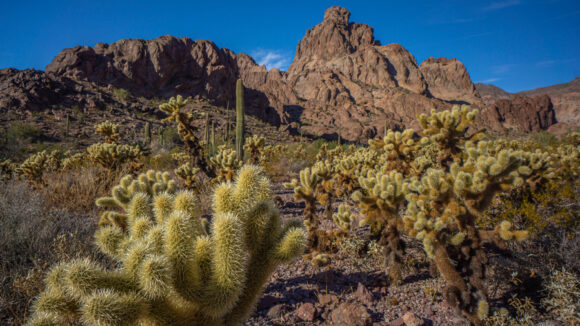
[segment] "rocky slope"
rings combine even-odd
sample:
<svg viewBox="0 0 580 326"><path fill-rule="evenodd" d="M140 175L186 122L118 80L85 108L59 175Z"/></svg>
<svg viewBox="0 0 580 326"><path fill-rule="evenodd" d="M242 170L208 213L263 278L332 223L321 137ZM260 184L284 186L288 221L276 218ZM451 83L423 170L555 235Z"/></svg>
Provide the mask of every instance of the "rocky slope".
<svg viewBox="0 0 580 326"><path fill-rule="evenodd" d="M514 95L532 97L544 95L549 96L553 104L557 122L549 130L558 133L565 132L571 128L576 128L580 127L580 77L578 77L567 83L558 84L546 87L520 92L515 94L507 92L496 86L478 83L475 86L486 104L492 104L499 100L512 99Z"/></svg>
<svg viewBox="0 0 580 326"><path fill-rule="evenodd" d="M83 109L107 105L107 90L124 89L136 97L165 98L179 94L209 100L213 105L233 106L235 79L242 78L246 87L247 112L276 126L282 125L285 130L336 139L339 133L344 139L363 141L383 132L385 125L390 128L416 127L416 114L449 108L455 103L466 103L478 108L481 113L476 125L498 132L506 127L530 129L515 121L515 117L484 103L472 82L464 65L456 59L430 58L419 65L413 55L399 44L382 45L374 38L372 26L349 21L350 11L339 7L331 7L326 11L322 22L308 30L297 46L294 60L287 72L261 67L248 55L217 47L212 41L164 36L152 40L124 39L111 44L98 43L95 47L79 46L61 51L46 68L45 72L25 72L36 85L31 89L20 71L6 70L0 78L0 110L22 109L31 110L78 101ZM553 120L540 118L548 115L537 113L552 110L549 106L527 106L517 109L513 107L522 101L514 103L507 111L525 115L531 128L544 128ZM57 87L45 82L52 79ZM546 101L535 101L547 105Z"/></svg>

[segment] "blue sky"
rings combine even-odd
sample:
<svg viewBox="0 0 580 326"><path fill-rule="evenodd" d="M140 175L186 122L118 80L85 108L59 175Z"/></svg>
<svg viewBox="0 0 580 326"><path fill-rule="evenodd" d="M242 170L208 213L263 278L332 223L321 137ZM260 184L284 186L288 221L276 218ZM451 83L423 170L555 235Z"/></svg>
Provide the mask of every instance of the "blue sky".
<svg viewBox="0 0 580 326"><path fill-rule="evenodd" d="M168 34L195 39L210 39L220 47L250 54L259 62L285 70L292 60L297 42L304 36L307 29L322 21L324 10L333 5L339 5L351 11L351 21L365 23L375 28L375 38L384 44L400 43L414 55L419 63L430 56L456 57L465 64L474 82L492 83L511 92L520 91L569 81L580 75L580 0L562 0L430 1L327 1L323 0L267 1L122 1L77 1L4 1L0 8L0 68L10 67L43 69L61 49L78 45L94 46L98 42L111 43L123 38L138 38L149 39Z"/></svg>

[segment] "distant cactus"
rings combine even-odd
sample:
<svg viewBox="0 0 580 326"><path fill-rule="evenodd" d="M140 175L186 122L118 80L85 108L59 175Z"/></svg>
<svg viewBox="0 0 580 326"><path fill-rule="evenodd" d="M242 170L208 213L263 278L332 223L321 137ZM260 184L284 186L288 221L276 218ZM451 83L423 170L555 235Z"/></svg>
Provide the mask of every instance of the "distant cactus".
<svg viewBox="0 0 580 326"><path fill-rule="evenodd" d="M195 135L196 130L193 124L193 114L180 111L188 102L187 98L184 100L179 94L177 97L173 97L166 103L160 105L159 109L169 115L169 116L161 121L165 122L169 122L173 121L177 123L178 127L178 132L185 144L187 150L191 155L194 165L198 167L204 174L211 178L216 177L215 172L208 163L204 154L203 148L200 143L199 139Z"/></svg>
<svg viewBox="0 0 580 326"><path fill-rule="evenodd" d="M250 157L250 163L254 164L258 164L264 148L265 144L265 138L257 135L253 135L252 137L247 137L244 146L244 150L249 153Z"/></svg>
<svg viewBox="0 0 580 326"><path fill-rule="evenodd" d="M106 169L113 170L119 168L124 164L130 162L135 161L140 158L149 154L148 150L145 149L140 146L121 145L105 143L96 143L87 148L88 158L94 163Z"/></svg>
<svg viewBox="0 0 580 326"><path fill-rule="evenodd" d="M103 135L105 139L105 143L109 144L114 143L115 143L122 138L119 132L119 125L110 122L110 121L106 121L99 124L95 127L95 133Z"/></svg>
<svg viewBox="0 0 580 326"><path fill-rule="evenodd" d="M238 160L243 162L244 158L244 133L245 129L244 116L244 87L241 79L238 79L236 85L236 151Z"/></svg>
<svg viewBox="0 0 580 326"><path fill-rule="evenodd" d="M144 130L144 144L147 145L147 146L151 144L152 135L151 132L151 127L149 122L148 121L145 125Z"/></svg>
<svg viewBox="0 0 580 326"><path fill-rule="evenodd" d="M201 171L197 168L191 166L189 162L182 165L173 171L179 178L183 180L185 188L191 190L197 189L199 185L199 179L196 175Z"/></svg>
<svg viewBox="0 0 580 326"><path fill-rule="evenodd" d="M7 159L3 161L0 161L0 180L5 179L10 180L8 179L12 179L13 175L16 171L18 165L10 160L11 159Z"/></svg>
<svg viewBox="0 0 580 326"><path fill-rule="evenodd" d="M210 222L200 217L199 200L190 192L171 194L146 187L145 192L136 192L128 202L122 202L127 208L126 229L114 225L102 226L94 235L99 249L119 263L118 269L108 270L86 259L58 264L51 269L46 280L47 288L36 300L33 307L34 313L27 325L64 325L69 320L79 320L88 326L108 325L238 325L250 314L266 281L277 265L291 261L303 251L305 240L304 230L293 221L283 225L271 198L270 183L259 168L245 165L240 171L235 183L222 184L216 188L213 199L214 215ZM130 190L133 182L123 181ZM104 198L100 204L113 201Z"/></svg>
<svg viewBox="0 0 580 326"><path fill-rule="evenodd" d="M218 147L218 151L217 154L210 158L210 162L214 167L217 172L217 175L214 181L221 182L225 182L232 181L238 169L242 166L242 162L238 160L236 153L233 149L226 148L225 145Z"/></svg>
<svg viewBox="0 0 580 326"><path fill-rule="evenodd" d="M43 174L48 168L48 161L49 155L46 151L42 151L32 155L25 160L22 164L16 168L15 172L19 175L24 177L35 186L44 186L45 182L43 179Z"/></svg>

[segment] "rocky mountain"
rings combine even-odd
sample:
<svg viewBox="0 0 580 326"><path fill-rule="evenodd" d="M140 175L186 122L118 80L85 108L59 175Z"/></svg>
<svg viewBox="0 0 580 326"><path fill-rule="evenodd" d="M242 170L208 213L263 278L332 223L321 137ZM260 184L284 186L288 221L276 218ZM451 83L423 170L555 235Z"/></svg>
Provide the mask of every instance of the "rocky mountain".
<svg viewBox="0 0 580 326"><path fill-rule="evenodd" d="M501 99L511 99L514 95L494 85L490 84L476 83L475 86L482 99L485 104L490 105Z"/></svg>
<svg viewBox="0 0 580 326"><path fill-rule="evenodd" d="M557 123L551 130L563 132L570 128L576 128L580 126L580 77L578 77L567 83L558 84L546 87L520 92L515 94L507 92L496 86L477 83L476 88L481 95L486 104L492 104L499 100L508 99L512 99L514 95L532 97L545 95L550 97L555 111Z"/></svg>
<svg viewBox="0 0 580 326"><path fill-rule="evenodd" d="M430 58L419 65L413 55L400 44L381 45L374 37L372 26L350 22L350 11L339 7L331 7L325 13L322 22L308 30L297 46L295 57L287 72L258 65L249 55L218 47L212 41L164 36L150 40L126 39L110 44L99 43L95 47L79 46L61 51L46 68L46 72L6 70L0 76L0 110L17 108L31 110L58 104L67 105L75 101L84 108L106 106L108 93L102 90L124 89L135 97L154 98L165 98L179 94L209 101L213 104L225 106L234 104L234 81L241 77L246 87L247 112L286 130L335 139L340 134L343 139L363 141L383 132L385 125L390 128L416 127L416 114L450 108L454 103L469 104L480 110L477 126L499 132L507 127L525 130L536 130L548 127L553 121L551 102L544 100L520 100L498 106L486 105L471 80L465 66L458 59ZM529 124L514 120L517 114L524 114ZM28 78L35 82L34 87L28 85Z"/></svg>

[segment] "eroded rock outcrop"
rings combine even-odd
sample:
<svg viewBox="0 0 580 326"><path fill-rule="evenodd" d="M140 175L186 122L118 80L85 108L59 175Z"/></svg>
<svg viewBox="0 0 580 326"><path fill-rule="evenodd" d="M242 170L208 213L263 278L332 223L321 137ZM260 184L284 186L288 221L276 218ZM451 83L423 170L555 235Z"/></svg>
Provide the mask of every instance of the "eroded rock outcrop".
<svg viewBox="0 0 580 326"><path fill-rule="evenodd" d="M451 59L445 58L436 58L431 57L421 63L420 68L429 86L430 93L435 97L443 100L468 104L482 104L481 98L470 78L466 68L460 61L455 58Z"/></svg>
<svg viewBox="0 0 580 326"><path fill-rule="evenodd" d="M549 96L545 95L531 97L515 95L512 100L498 100L493 106L503 127L527 132L544 130L556 123L556 118L552 103Z"/></svg>
<svg viewBox="0 0 580 326"><path fill-rule="evenodd" d="M476 90L464 65L456 59L429 58L419 66L414 56L400 44L381 45L373 36L373 28L364 24L349 22L350 11L336 6L326 10L322 22L308 30L297 46L295 57L287 73L259 65L248 55L218 47L210 41L164 36L151 40L126 39L110 44L99 43L95 47L81 46L63 50L46 68L46 74L77 83L101 86L123 88L137 96L166 98L178 94L206 99L217 105L233 105L235 80L241 77L245 85L246 112L276 125L287 124L292 130L335 139L340 135L345 140L361 141L384 132L384 128L401 129L416 126L416 115L430 111L448 109L455 103L469 103L481 110L476 125L491 130L500 130L505 126L524 129L544 128L554 120L543 106L522 103L485 106ZM37 107L60 100L53 93L37 90L21 83L22 95L0 98L4 103L33 103L38 98L47 98ZM526 119L516 118L516 114L526 114Z"/></svg>

